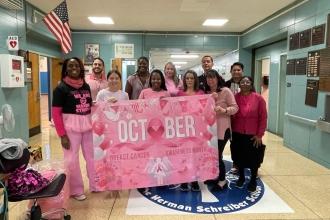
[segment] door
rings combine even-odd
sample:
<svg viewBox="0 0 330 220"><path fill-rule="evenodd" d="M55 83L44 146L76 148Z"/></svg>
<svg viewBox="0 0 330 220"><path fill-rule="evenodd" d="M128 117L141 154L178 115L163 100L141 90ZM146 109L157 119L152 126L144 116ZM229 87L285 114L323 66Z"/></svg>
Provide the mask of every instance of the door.
<svg viewBox="0 0 330 220"><path fill-rule="evenodd" d="M63 60L58 58L51 58L51 88L49 90L51 94L52 92L56 87L61 80L61 75Z"/></svg>
<svg viewBox="0 0 330 220"><path fill-rule="evenodd" d="M127 79L130 75L133 75L136 71L136 60L130 59L123 59L122 64L122 73L121 71L122 77L122 88L125 88Z"/></svg>
<svg viewBox="0 0 330 220"><path fill-rule="evenodd" d="M50 85L48 97L49 97L49 120L51 120L51 107L53 91L59 83L61 80L61 75L63 60L58 58L50 58L50 63L51 61L50 67L51 65L50 72Z"/></svg>
<svg viewBox="0 0 330 220"><path fill-rule="evenodd" d="M29 123L29 135L30 137L37 134L41 132L41 124L40 105L40 101L39 80L39 55L34 53L29 52L29 60L31 63L31 70L32 80L29 86L28 87L28 101Z"/></svg>
<svg viewBox="0 0 330 220"><path fill-rule="evenodd" d="M281 55L280 58L280 74L279 97L278 122L278 129L277 134L282 137L283 137L284 122L285 106L285 101L286 83L286 71L287 55Z"/></svg>
<svg viewBox="0 0 330 220"><path fill-rule="evenodd" d="M112 60L112 65L111 63L112 67L111 68L112 70L116 70L120 72L121 74L122 72L122 59L120 58L115 58L113 59Z"/></svg>

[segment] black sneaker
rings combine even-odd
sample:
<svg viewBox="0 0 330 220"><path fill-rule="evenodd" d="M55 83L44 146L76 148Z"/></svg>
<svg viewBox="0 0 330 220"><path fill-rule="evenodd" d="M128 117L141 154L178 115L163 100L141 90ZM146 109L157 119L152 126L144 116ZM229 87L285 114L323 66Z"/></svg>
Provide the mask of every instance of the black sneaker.
<svg viewBox="0 0 330 220"><path fill-rule="evenodd" d="M192 182L191 185L191 190L196 192L201 191L200 187L198 183L199 182Z"/></svg>
<svg viewBox="0 0 330 220"><path fill-rule="evenodd" d="M250 181L247 187L248 191L251 192L257 191L256 190L256 185L257 187L256 181Z"/></svg>
<svg viewBox="0 0 330 220"><path fill-rule="evenodd" d="M226 184L222 186L222 187L217 184L212 187L211 190L212 191L222 191L227 188L228 188L228 184L226 182Z"/></svg>
<svg viewBox="0 0 330 220"><path fill-rule="evenodd" d="M243 188L244 182L245 182L245 178L239 178L237 182L236 183L236 187L239 188Z"/></svg>
<svg viewBox="0 0 330 220"><path fill-rule="evenodd" d="M203 184L210 185L214 185L218 183L218 180L207 180L203 182L205 183Z"/></svg>
<svg viewBox="0 0 330 220"><path fill-rule="evenodd" d="M188 183L184 183L180 185L180 190L185 192L189 191Z"/></svg>

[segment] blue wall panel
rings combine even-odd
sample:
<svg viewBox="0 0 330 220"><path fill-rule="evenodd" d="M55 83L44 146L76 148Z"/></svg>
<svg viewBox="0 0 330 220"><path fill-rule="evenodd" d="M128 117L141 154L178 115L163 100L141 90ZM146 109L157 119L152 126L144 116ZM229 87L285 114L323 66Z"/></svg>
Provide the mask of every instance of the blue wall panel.
<svg viewBox="0 0 330 220"><path fill-rule="evenodd" d="M325 23L330 10L330 0L310 0L297 7L270 21L243 35L240 39L241 49L254 48L259 47L263 42L275 41L277 35L281 32L286 32L287 36L313 27ZM284 143L291 148L304 155L330 168L330 148L328 143L330 143L330 135L317 129L314 125L303 122L299 122L286 117L284 125ZM287 83L291 83L291 87L286 87L285 104L285 111L293 115L299 116L311 120L317 120L320 116L324 116L325 95L330 93L319 92L317 108L305 105L306 84L307 80L307 76L286 76ZM287 51L287 59L293 59L307 57L309 51L324 49L325 43L319 45L291 51ZM276 100L276 89L274 85L275 76L271 69L270 82L269 107L274 107L274 100ZM276 113L271 109L268 115L270 115L268 128L272 131L274 121L273 117ZM262 53L262 49L258 55L258 48L256 51L256 59L260 58ZM268 56L273 57L270 50ZM276 64L272 68L276 68Z"/></svg>
<svg viewBox="0 0 330 220"><path fill-rule="evenodd" d="M1 128L3 132L4 137L11 137L20 138L27 142L28 140L28 123L27 98L27 87L17 88L0 88L0 110L3 104L9 104L12 106L14 113L16 122L14 131L9 133L5 131ZM4 54L13 53L8 51L7 45L6 41L9 35L15 35L19 37L19 42L20 48L25 48L25 29L24 12L20 11L11 10L7 10L0 7L0 54ZM0 79L1 81L1 74Z"/></svg>

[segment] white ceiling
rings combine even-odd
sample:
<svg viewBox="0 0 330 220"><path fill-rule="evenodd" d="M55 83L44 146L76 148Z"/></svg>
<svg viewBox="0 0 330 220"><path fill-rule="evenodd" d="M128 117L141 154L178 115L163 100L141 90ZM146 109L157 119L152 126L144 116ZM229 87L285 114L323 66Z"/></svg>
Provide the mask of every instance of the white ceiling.
<svg viewBox="0 0 330 220"><path fill-rule="evenodd" d="M187 31L191 32L195 31L202 32L241 32L277 11L295 1L296 0L146 0L142 1L134 0L67 0L70 23L71 29L88 30L118 30L141 31ZM54 0L50 1L40 0L26 0L47 13L56 7L62 0ZM114 25L94 25L88 20L87 16L108 16L112 17L115 23ZM206 18L225 18L230 21L222 27L204 27L202 24Z"/></svg>
<svg viewBox="0 0 330 220"><path fill-rule="evenodd" d="M67 0L70 25L72 29L79 30L94 30L145 31L204 32L241 32L259 22L277 11L296 1L294 0L146 0L142 1L134 0ZM170 58L170 54L175 53L183 53L187 52L177 49L160 49L154 48L150 53L150 61L151 67L163 69L164 64L170 61L181 61L177 59L174 60ZM50 1L40 0L26 0L30 3L47 13L48 13L64 0L54 0ZM189 62L185 65L181 65L181 69L185 69L200 63L202 56L207 54L216 57L227 53L230 51L205 52L207 51L191 51L189 52L199 54L199 58L191 60L187 59L183 60ZM94 25L88 20L87 16L110 16L114 21L115 25ZM222 27L204 27L202 24L206 18L224 18L230 20Z"/></svg>
<svg viewBox="0 0 330 220"><path fill-rule="evenodd" d="M181 49L161 49L155 48L150 51L150 60L151 68L154 69L156 68L162 70L164 69L164 65L168 62L175 62L179 61L187 62L187 64L177 64L181 67L176 69L181 70L182 70L190 68L196 65L197 65L201 64L201 60L204 55L209 55L213 57L214 58L225 54L231 51L227 50L224 50L215 52L195 51L185 51ZM171 58L170 54L195 54L199 56L197 58L189 59L186 58L182 59L175 58Z"/></svg>

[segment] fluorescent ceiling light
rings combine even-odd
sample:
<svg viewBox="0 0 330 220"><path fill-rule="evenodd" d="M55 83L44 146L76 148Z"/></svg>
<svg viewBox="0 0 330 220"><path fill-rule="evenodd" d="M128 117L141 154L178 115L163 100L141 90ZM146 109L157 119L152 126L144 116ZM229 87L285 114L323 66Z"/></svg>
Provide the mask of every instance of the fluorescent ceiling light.
<svg viewBox="0 0 330 220"><path fill-rule="evenodd" d="M178 69L182 68L180 67L182 66L176 65L174 66Z"/></svg>
<svg viewBox="0 0 330 220"><path fill-rule="evenodd" d="M183 58L187 58L187 59L191 58L192 59L197 58L200 56L196 54L173 54L172 53L171 58L179 58L177 59Z"/></svg>
<svg viewBox="0 0 330 220"><path fill-rule="evenodd" d="M203 24L203 26L222 26L229 21L227 20L229 19L206 19Z"/></svg>
<svg viewBox="0 0 330 220"><path fill-rule="evenodd" d="M176 65L177 64L187 64L187 62L185 61L175 61L172 63Z"/></svg>
<svg viewBox="0 0 330 220"><path fill-rule="evenodd" d="M114 23L111 17L88 17L88 18L92 23L97 24L114 24Z"/></svg>

